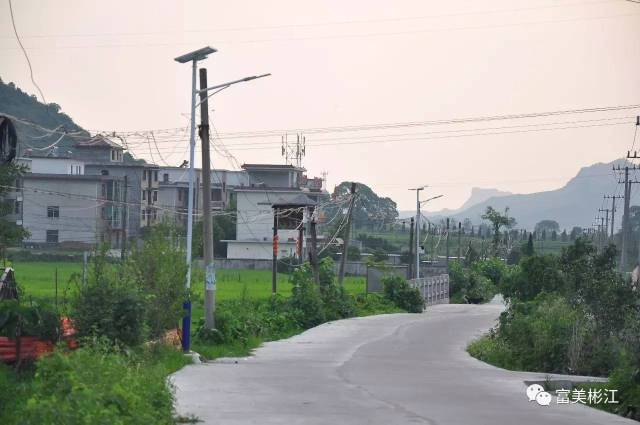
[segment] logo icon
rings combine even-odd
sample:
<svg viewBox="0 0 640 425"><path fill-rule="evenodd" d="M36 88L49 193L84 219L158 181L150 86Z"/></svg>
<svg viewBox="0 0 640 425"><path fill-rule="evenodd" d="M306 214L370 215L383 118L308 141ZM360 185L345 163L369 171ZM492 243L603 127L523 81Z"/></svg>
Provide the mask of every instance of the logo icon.
<svg viewBox="0 0 640 425"><path fill-rule="evenodd" d="M552 398L551 394L545 391L541 385L537 384L532 384L527 387L526 392L527 397L530 402L535 400L538 404L542 406L546 406L550 405Z"/></svg>

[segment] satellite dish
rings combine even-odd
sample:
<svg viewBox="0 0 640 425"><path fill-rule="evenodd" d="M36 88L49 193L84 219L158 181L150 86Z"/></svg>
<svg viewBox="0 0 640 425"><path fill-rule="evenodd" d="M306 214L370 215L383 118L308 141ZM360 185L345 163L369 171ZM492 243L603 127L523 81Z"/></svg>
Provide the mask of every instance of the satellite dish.
<svg viewBox="0 0 640 425"><path fill-rule="evenodd" d="M17 149L17 134L14 125L8 117L0 115L0 164L8 164L15 158Z"/></svg>

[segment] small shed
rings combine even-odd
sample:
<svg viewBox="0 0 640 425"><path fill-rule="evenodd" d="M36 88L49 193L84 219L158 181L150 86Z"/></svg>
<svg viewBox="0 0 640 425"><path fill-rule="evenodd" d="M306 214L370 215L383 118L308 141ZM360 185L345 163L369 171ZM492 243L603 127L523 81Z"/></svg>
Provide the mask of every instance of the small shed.
<svg viewBox="0 0 640 425"><path fill-rule="evenodd" d="M14 269L10 267L6 267L2 272L0 276L0 301L5 300L18 299L18 293L17 284L15 280L14 273Z"/></svg>

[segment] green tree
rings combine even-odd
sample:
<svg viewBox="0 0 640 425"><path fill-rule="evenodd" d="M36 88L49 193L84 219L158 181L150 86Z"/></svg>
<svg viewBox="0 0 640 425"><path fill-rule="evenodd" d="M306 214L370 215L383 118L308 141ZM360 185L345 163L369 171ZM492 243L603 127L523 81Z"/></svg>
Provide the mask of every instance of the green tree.
<svg viewBox="0 0 640 425"><path fill-rule="evenodd" d="M541 232L545 232L550 233L554 231L559 232L559 225L557 221L553 220L542 220L535 225L535 231L539 233Z"/></svg>
<svg viewBox="0 0 640 425"><path fill-rule="evenodd" d="M15 222L7 220L6 216L14 212L15 206L14 201L7 198L7 194L12 191L12 187L16 186L16 181L25 172L25 168L12 163L0 166L0 254L2 254L7 246L11 246L20 242L30 234L21 226L18 226Z"/></svg>
<svg viewBox="0 0 640 425"><path fill-rule="evenodd" d="M516 220L508 215L509 207L505 208L504 213L495 210L492 206L488 206L485 212L482 216L483 220L488 220L491 224L493 228L493 240L492 242L494 255L497 255L499 248L501 237L501 230L503 227L510 228L516 224Z"/></svg>

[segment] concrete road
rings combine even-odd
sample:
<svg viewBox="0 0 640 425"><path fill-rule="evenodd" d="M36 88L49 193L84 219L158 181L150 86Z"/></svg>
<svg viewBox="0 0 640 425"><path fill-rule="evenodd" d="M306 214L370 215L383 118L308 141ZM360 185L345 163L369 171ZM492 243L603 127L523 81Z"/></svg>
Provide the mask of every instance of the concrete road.
<svg viewBox="0 0 640 425"><path fill-rule="evenodd" d="M505 371L475 360L464 351L467 343L488 330L494 323L502 308L499 304L479 305L442 305L431 307L424 315L398 314L352 319L328 323L286 340L268 343L256 351L255 356L244 359L222 359L216 362L189 366L175 374L172 379L176 386L177 408L180 415L195 415L206 424L367 424L496 425L555 424L638 424L579 404L567 405L554 402L548 407L527 401L524 380L544 380L546 375Z"/></svg>

